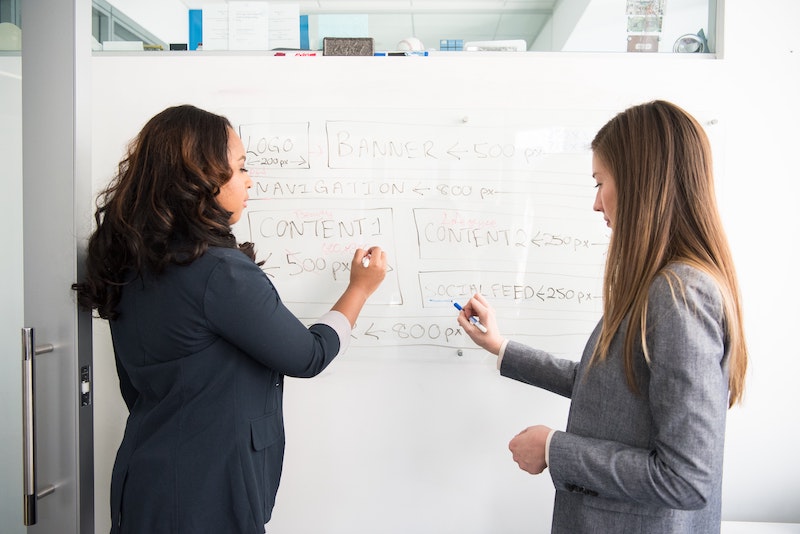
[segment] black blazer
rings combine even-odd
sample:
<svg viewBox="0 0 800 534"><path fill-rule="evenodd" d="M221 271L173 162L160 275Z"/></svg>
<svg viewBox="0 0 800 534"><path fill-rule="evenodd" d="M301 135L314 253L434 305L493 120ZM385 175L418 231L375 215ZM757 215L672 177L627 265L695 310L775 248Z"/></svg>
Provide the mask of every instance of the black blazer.
<svg viewBox="0 0 800 534"><path fill-rule="evenodd" d="M283 375L309 377L320 373L340 351L340 337L332 327L321 323L307 328L283 305L273 285L255 263L237 249L212 248L188 266L169 266L162 275L135 279L123 288L119 317L110 324L122 394L130 412L112 473L111 492L112 533L264 533L264 524L269 520L280 478L285 442L282 409Z"/></svg>

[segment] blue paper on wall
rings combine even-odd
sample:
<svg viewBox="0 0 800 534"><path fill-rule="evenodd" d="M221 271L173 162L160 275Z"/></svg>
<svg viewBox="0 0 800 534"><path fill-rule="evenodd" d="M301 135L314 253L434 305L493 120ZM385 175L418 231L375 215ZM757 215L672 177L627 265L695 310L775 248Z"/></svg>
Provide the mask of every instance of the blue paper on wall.
<svg viewBox="0 0 800 534"><path fill-rule="evenodd" d="M202 33L202 9L190 9L188 13L189 19L188 18L189 28L189 50L196 50L199 43L202 43L203 36Z"/></svg>

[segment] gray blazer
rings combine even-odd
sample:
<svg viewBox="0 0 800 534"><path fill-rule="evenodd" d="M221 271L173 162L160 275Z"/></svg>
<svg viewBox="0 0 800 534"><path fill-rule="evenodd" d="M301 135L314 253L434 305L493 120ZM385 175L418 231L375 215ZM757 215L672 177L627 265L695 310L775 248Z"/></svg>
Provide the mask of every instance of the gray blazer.
<svg viewBox="0 0 800 534"><path fill-rule="evenodd" d="M586 368L603 321L598 325L588 341L580 362L556 358L545 352L509 341L501 363L500 374L572 398L566 431L553 434L549 450L549 469L556 491L552 528L552 533L594 533L699 534L720 532L723 449L728 398L728 351L721 293L711 276L685 264L672 264L666 269L675 276L659 275L650 287L647 315L649 364L640 349L636 351L636 370L640 380L640 394L633 393L627 385L622 360L622 342L628 323L623 324L613 342L607 360Z"/></svg>

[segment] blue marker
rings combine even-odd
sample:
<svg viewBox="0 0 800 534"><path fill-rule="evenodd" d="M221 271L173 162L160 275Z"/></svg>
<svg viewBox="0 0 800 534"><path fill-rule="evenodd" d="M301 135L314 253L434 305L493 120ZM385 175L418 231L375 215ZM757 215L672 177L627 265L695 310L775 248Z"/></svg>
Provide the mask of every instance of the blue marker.
<svg viewBox="0 0 800 534"><path fill-rule="evenodd" d="M483 325L482 325L479 320L476 316L472 316L468 319L482 332L487 334L487 328ZM461 312L463 309L457 302L453 302L454 307Z"/></svg>

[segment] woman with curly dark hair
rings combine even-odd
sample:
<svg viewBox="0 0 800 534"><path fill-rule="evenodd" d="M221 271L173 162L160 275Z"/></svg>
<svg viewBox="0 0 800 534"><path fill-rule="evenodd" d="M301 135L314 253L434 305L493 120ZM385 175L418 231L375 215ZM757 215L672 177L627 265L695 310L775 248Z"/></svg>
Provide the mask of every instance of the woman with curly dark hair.
<svg viewBox="0 0 800 534"><path fill-rule="evenodd" d="M281 473L285 440L282 410L283 376L311 377L320 373L347 345L358 314L385 277L386 259L381 248L358 249L353 256L349 285L330 311L308 328L285 307L276 290L256 262L252 244L238 245L230 229L243 213L252 182L244 166L246 151L227 118L187 105L168 108L152 118L132 142L115 178L97 200L96 229L88 243L85 280L75 285L79 304L109 321L122 395L130 413L111 477L112 533L186 533L211 532L262 533L270 518Z"/></svg>

